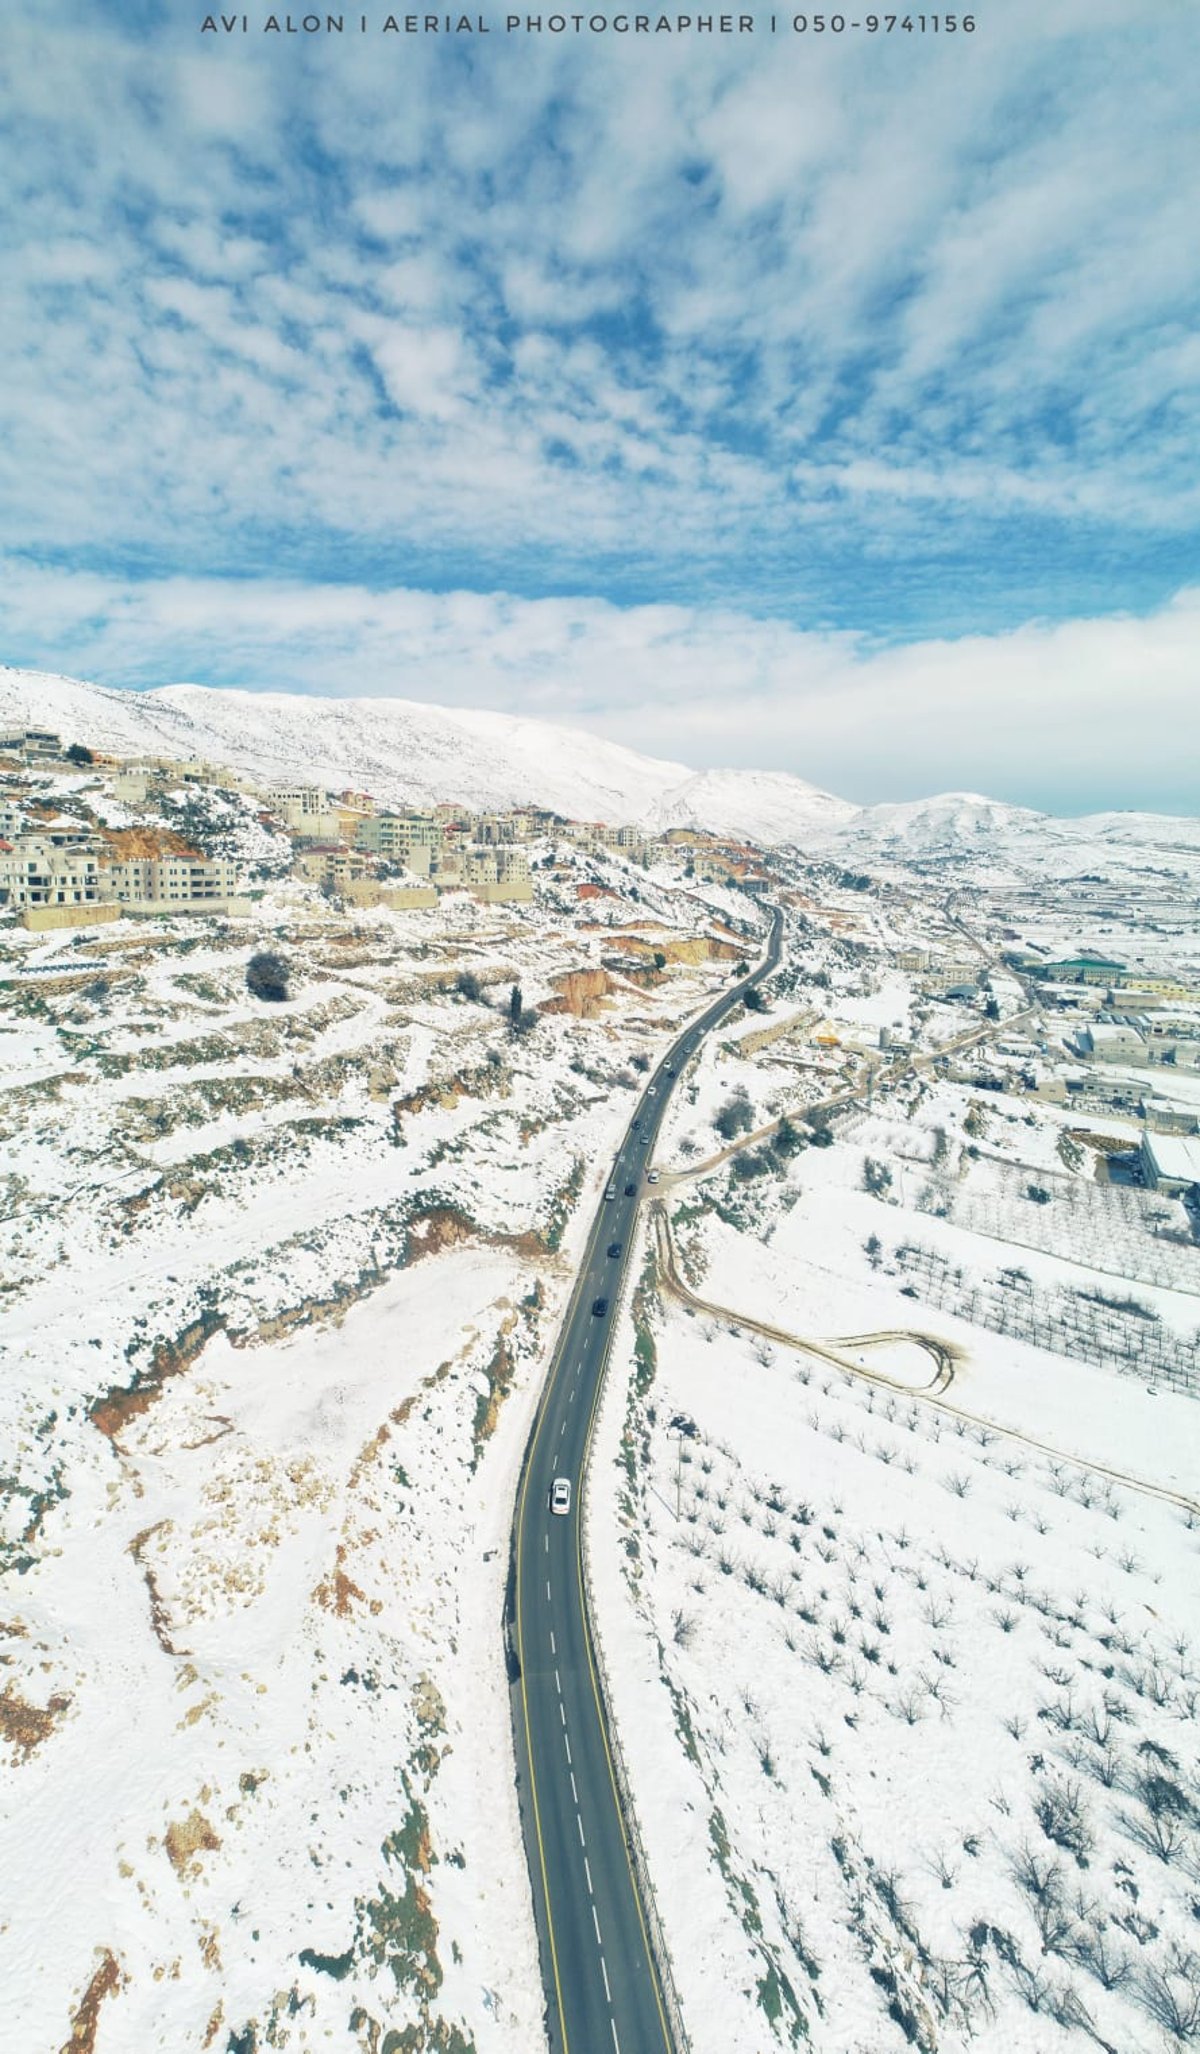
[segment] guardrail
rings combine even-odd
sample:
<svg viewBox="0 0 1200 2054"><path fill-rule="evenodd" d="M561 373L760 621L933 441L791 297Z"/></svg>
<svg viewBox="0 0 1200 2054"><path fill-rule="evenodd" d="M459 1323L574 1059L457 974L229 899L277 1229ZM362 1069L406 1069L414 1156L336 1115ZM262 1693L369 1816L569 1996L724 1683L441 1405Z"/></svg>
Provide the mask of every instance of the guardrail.
<svg viewBox="0 0 1200 2054"><path fill-rule="evenodd" d="M592 1438L589 1434L580 1484L581 1527L580 1548L585 1627L593 1658L607 1749L613 1772L621 1820L631 1866L644 1913L646 1933L673 2054L691 2054L691 2044L682 2015L672 1957L664 1933L651 1874L633 1800L633 1786L612 1711L612 1691L598 1629L589 1544L590 1528L589 1495L585 1487L592 1451ZM601 1383L607 1379L608 1361L606 1354Z"/></svg>

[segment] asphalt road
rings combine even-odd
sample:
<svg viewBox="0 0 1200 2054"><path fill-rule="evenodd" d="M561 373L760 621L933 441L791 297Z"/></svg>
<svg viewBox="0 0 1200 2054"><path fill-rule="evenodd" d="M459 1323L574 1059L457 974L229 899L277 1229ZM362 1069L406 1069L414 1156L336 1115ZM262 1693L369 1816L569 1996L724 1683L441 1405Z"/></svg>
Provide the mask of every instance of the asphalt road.
<svg viewBox="0 0 1200 2054"><path fill-rule="evenodd" d="M549 2037L557 2054L673 2054L617 1795L584 1607L579 1497L613 1321L624 1284L646 1172L674 1080L701 1042L738 1001L746 988L778 967L783 917L775 912L767 955L751 976L728 990L683 1034L650 1077L614 1164L588 1240L586 1252L547 1379L518 1494L514 1533L514 1572L509 1626L519 1787L546 1991ZM551 1486L558 1477L571 1483L571 1511L561 1516L550 1511Z"/></svg>

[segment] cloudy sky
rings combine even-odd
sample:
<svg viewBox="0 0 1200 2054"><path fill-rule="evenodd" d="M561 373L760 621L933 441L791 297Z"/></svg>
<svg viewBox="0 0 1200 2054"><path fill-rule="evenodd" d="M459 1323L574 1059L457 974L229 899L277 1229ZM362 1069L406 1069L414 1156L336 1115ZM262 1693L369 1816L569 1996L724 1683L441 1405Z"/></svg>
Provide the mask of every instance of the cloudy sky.
<svg viewBox="0 0 1200 2054"><path fill-rule="evenodd" d="M765 11L748 37L504 34L504 13L485 14L491 35L385 36L386 8L346 11L343 36L271 35L264 8L214 36L184 0L11 0L0 83L6 213L0 231L0 657L132 686L179 681L441 700L558 717L688 761L788 768L863 801L963 786L1068 811L1106 804L1197 810L1198 251L1193 9L1138 0L980 0L974 34L768 33Z"/></svg>

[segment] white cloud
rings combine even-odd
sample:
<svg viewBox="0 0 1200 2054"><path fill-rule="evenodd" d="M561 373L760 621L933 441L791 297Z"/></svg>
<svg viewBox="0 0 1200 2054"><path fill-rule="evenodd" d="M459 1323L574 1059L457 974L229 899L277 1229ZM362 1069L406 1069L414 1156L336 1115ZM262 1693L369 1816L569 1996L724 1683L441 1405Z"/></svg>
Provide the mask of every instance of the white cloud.
<svg viewBox="0 0 1200 2054"><path fill-rule="evenodd" d="M1193 711L1200 589L1187 590L1149 616L1029 624L1011 633L932 640L881 650L859 635L813 633L739 613L659 605L623 609L595 599L522 600L509 594L176 578L131 586L9 561L3 565L0 631L15 660L50 667L53 651L63 667L104 683L154 685L195 679L344 696L387 695L559 719L694 765L785 768L863 802L965 788L1062 811L1112 805L1193 811L1200 786L1200 742Z"/></svg>
<svg viewBox="0 0 1200 2054"><path fill-rule="evenodd" d="M11 34L7 55L15 242L6 254L5 367L0 426L11 483L8 540L222 563L269 552L272 529L303 522L314 567L331 535L386 555L421 537L491 563L522 549L566 582L588 561L638 558L654 577L750 589L757 559L786 553L797 519L858 546L937 548L936 524L968 508L1001 548L1023 510L1175 533L1195 517L1195 484L1172 420L1198 369L1178 347L1195 293L1200 164L1190 143L1190 76L1182 17L1148 19L1136 0L1006 0L977 34L900 49L850 38L757 37L718 48L496 38L471 59L433 39L284 53L252 37L199 41L190 17L139 36L75 0L52 0ZM368 350L405 422L387 421L358 340L384 315L403 328ZM553 345L533 366L521 344L549 329ZM573 468L546 452L552 438L574 450Z"/></svg>

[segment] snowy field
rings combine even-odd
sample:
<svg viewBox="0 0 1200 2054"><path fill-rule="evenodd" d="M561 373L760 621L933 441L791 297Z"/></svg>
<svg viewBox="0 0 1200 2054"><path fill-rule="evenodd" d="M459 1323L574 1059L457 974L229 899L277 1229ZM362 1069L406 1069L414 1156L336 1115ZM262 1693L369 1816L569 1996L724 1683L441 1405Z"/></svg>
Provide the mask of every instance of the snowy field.
<svg viewBox="0 0 1200 2054"><path fill-rule="evenodd" d="M924 1084L841 1123L836 1140L739 1179L732 1166L671 1182L645 1236L643 1284L625 1316L598 1436L590 1545L614 1706L693 2054L807 2045L821 2054L875 2054L908 2046L1053 2054L1076 2045L1152 2054L1188 2045L1200 2027L1196 1716L1200 1703L1200 1411L1135 1362L1074 1360L1060 1303L1138 1300L1141 1325L1171 1334L1195 1365L1199 1253L1159 1242L1142 1195L1104 1188L1063 1167L1054 1140L986 1111L987 1160L969 1091ZM1023 1209L1038 1222L1020 1266L1049 1309L1039 1345L987 1324L986 1273L1015 1259L1003 1242L1028 1148L1056 1197ZM973 1291L956 1313L930 1303L892 1251L917 1237L945 1243ZM737 1073L712 1058L661 1153L716 1115ZM1114 1293L1110 1273L1138 1276L1157 1252L1173 1259L1169 1285ZM959 1199L950 1220L928 1202L931 1176Z"/></svg>
<svg viewBox="0 0 1200 2054"><path fill-rule="evenodd" d="M0 2043L33 2054L303 2048L528 2054L542 2043L542 1991L515 1797L501 1624L516 1471L575 1251L645 1065L714 978L708 963L609 990L594 1018L537 1010L608 946L550 906L342 917L293 885L274 885L249 927L208 920L130 924L79 939L8 934L0 949L4 1001L2 1407L7 1578L0 1686L0 1864L6 1879ZM709 909L666 882L615 908L703 935ZM289 958L290 997L269 1005L246 992L246 957L264 943ZM533 1028L511 1027L512 985Z"/></svg>

